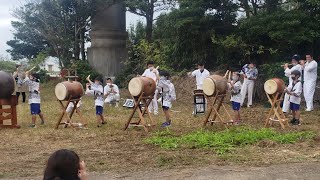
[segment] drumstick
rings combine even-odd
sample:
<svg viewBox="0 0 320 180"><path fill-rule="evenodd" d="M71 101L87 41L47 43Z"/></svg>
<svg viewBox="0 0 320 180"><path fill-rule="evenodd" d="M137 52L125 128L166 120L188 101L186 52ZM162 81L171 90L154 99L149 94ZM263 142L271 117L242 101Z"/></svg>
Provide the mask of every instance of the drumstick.
<svg viewBox="0 0 320 180"><path fill-rule="evenodd" d="M229 73L228 79L229 79L230 81L231 77L232 72L230 70Z"/></svg>
<svg viewBox="0 0 320 180"><path fill-rule="evenodd" d="M86 79L88 79L86 80L90 79L90 76L92 75L88 75Z"/></svg>
<svg viewBox="0 0 320 180"><path fill-rule="evenodd" d="M294 65L292 64L288 64L288 66ZM281 67L284 67L286 65L281 65Z"/></svg>
<svg viewBox="0 0 320 180"><path fill-rule="evenodd" d="M29 73L30 72L38 66L34 66L29 70L24 73Z"/></svg>
<svg viewBox="0 0 320 180"><path fill-rule="evenodd" d="M156 70L158 70L159 66L158 67L157 65Z"/></svg>
<svg viewBox="0 0 320 180"><path fill-rule="evenodd" d="M224 76L224 78L226 78L229 72L229 70L227 70Z"/></svg>
<svg viewBox="0 0 320 180"><path fill-rule="evenodd" d="M38 66L34 66L29 70L27 71L30 72Z"/></svg>

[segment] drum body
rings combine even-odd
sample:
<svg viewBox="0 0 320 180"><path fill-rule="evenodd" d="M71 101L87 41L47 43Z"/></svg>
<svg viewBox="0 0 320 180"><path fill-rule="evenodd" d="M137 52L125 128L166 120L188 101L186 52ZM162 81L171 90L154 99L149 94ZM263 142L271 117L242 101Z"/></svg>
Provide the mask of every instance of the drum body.
<svg viewBox="0 0 320 180"><path fill-rule="evenodd" d="M67 81L59 83L55 86L55 94L57 98L57 99L62 101L65 100L74 99L78 99L83 96L84 92L82 84L76 81Z"/></svg>
<svg viewBox="0 0 320 180"><path fill-rule="evenodd" d="M281 79L277 78L273 78L268 80L264 83L264 89L267 94L274 94L278 92L278 93L282 93L284 91L285 87L285 82Z"/></svg>
<svg viewBox="0 0 320 180"><path fill-rule="evenodd" d="M203 92L208 96L213 96L218 93L219 94L226 94L228 87L227 83L227 79L219 75L212 75L204 79L203 84Z"/></svg>
<svg viewBox="0 0 320 180"><path fill-rule="evenodd" d="M148 96L153 95L156 89L156 85L155 81L151 78L147 77L136 77L132 79L131 79L128 85L128 88L131 95L136 97L137 96L142 95L140 94L144 93L144 96Z"/></svg>
<svg viewBox="0 0 320 180"><path fill-rule="evenodd" d="M6 72L2 71L0 71L0 99L10 99L12 94L15 92L15 81L12 75Z"/></svg>

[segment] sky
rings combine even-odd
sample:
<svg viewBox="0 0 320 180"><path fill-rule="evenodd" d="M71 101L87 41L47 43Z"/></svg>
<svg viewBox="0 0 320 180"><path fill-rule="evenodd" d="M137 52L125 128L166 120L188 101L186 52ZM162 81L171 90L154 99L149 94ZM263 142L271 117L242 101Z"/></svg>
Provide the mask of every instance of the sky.
<svg viewBox="0 0 320 180"><path fill-rule="evenodd" d="M16 20L11 14L12 14L12 10L23 5L23 2L27 1L25 0L0 0L0 57L8 58L9 60L10 56L6 51L6 50L10 48L10 47L6 45L6 41L13 39L13 35L12 33L13 29L11 25L11 21ZM140 21L144 21L144 19L143 18L128 12L126 14L127 25L127 29L131 24L136 24L136 22Z"/></svg>

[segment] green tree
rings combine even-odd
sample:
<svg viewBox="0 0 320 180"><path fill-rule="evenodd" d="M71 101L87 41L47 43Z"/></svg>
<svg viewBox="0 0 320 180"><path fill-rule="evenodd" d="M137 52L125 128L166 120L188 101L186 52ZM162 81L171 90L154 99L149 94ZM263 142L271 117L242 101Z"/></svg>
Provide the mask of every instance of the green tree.
<svg viewBox="0 0 320 180"><path fill-rule="evenodd" d="M175 0L125 0L126 5L129 11L140 16L144 17L146 20L146 39L148 42L152 42L153 25L154 17L154 13L169 9L170 7L174 7L175 5Z"/></svg>

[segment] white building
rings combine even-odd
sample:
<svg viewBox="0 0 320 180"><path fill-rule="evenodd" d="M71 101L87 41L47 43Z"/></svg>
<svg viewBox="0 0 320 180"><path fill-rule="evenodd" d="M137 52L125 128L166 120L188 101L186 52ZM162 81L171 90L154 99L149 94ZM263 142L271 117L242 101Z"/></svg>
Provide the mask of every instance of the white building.
<svg viewBox="0 0 320 180"><path fill-rule="evenodd" d="M47 57L41 65L39 65L40 68L45 70L49 72L47 73L52 77L58 77L60 73L59 59L55 57L50 56L48 57Z"/></svg>

